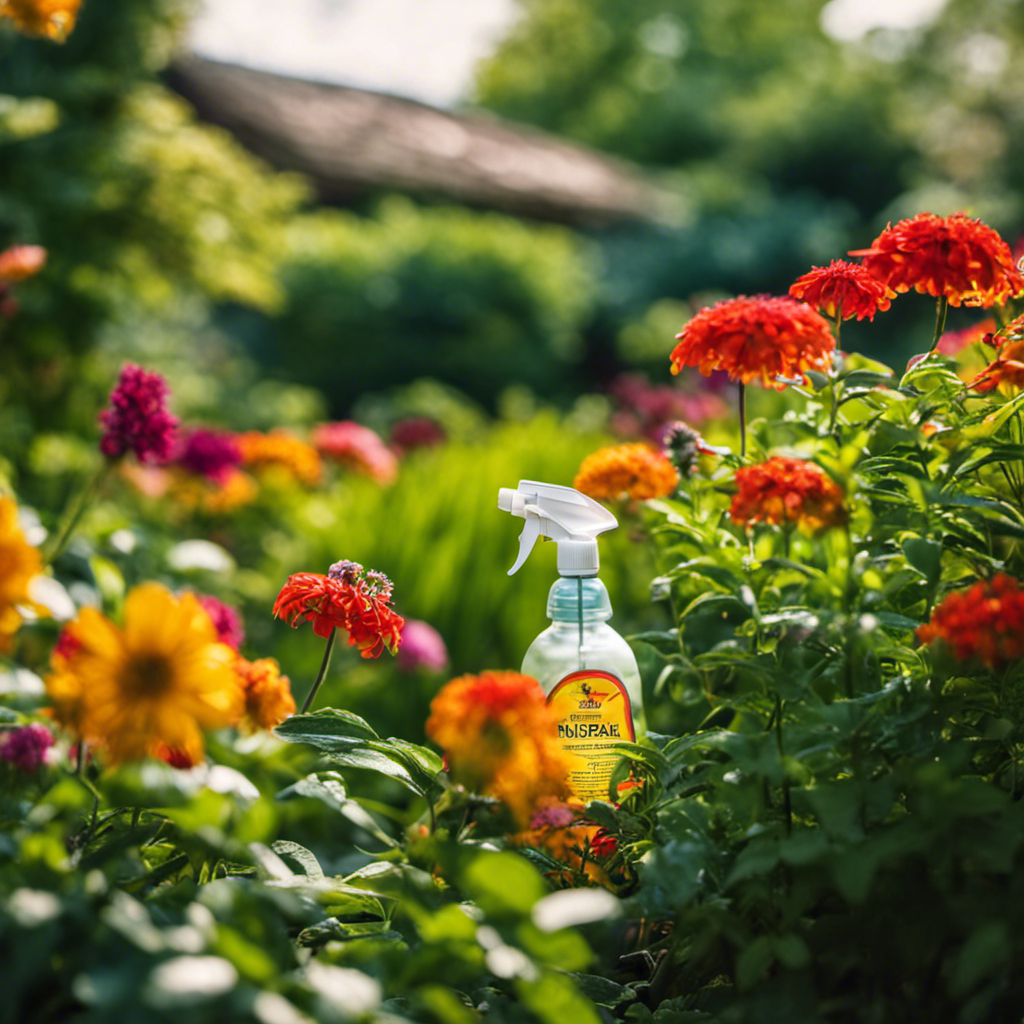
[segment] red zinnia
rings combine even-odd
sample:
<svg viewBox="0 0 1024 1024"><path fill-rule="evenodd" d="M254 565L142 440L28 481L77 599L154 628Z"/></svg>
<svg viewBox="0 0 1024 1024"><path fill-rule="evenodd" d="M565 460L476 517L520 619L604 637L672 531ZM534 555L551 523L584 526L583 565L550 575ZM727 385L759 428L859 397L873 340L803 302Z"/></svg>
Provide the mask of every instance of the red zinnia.
<svg viewBox="0 0 1024 1024"><path fill-rule="evenodd" d="M348 632L350 645L358 647L363 658L377 658L386 646L393 655L400 645L404 619L390 607L392 585L383 574L371 570L365 572L358 563L342 561L332 566L328 575L309 573L292 574L282 589L274 605L273 614L284 619L294 628L303 620L312 622L315 634L327 639L335 628Z"/></svg>
<svg viewBox="0 0 1024 1024"><path fill-rule="evenodd" d="M790 287L789 295L818 309L834 319L839 313L845 321L852 318L873 320L875 312L889 309L896 292L866 270L863 266L842 260L833 260L828 267L816 267L796 280Z"/></svg>
<svg viewBox="0 0 1024 1024"><path fill-rule="evenodd" d="M996 231L979 221L960 213L943 218L931 213L921 213L885 228L868 249L853 251L849 255L861 256L866 269L898 292L906 292L911 289L937 297L945 297L953 307L963 304L988 307L1024 292L1024 275L1015 267L1009 247Z"/></svg>
<svg viewBox="0 0 1024 1024"><path fill-rule="evenodd" d="M917 629L916 634L921 643L941 642L950 648L954 658L959 661L980 661L992 669L1000 668L1024 655L1024 593L1016 580L1004 574L997 574L991 580L979 582L966 589L951 593L933 610L930 621Z"/></svg>
<svg viewBox="0 0 1024 1024"><path fill-rule="evenodd" d="M786 385L777 378L797 378L810 369L827 372L835 342L826 320L808 305L787 297L741 296L700 310L682 329L676 337L679 342L671 354L672 373L679 373L684 366L696 366L705 377L717 370L724 370L732 380L746 384L759 378L766 387L780 389Z"/></svg>
<svg viewBox="0 0 1024 1024"><path fill-rule="evenodd" d="M844 491L814 462L791 457L775 456L760 464L739 468L736 473L737 493L733 498L730 513L734 522L745 525L758 521L776 524L795 523L812 532L843 523L847 516L843 505Z"/></svg>
<svg viewBox="0 0 1024 1024"><path fill-rule="evenodd" d="M100 413L99 419L105 431L100 443L101 452L111 459L116 459L130 451L134 453L140 462L162 462L168 459L172 451L177 421L164 407L169 387L163 377L156 373L150 373L138 366L126 365L122 370L117 384L110 397L110 408Z"/></svg>

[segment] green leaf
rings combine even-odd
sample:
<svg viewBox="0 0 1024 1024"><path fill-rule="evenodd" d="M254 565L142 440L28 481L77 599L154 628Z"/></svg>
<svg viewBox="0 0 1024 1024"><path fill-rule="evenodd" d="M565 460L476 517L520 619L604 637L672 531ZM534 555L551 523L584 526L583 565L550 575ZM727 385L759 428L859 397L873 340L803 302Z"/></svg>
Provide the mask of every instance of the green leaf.
<svg viewBox="0 0 1024 1024"><path fill-rule="evenodd" d="M291 859L301 865L307 877L311 880L323 880L325 876L317 858L311 851L297 843L284 840L277 840L271 844L271 849L277 854L283 858Z"/></svg>
<svg viewBox="0 0 1024 1024"><path fill-rule="evenodd" d="M468 895L474 899L487 914L497 916L526 916L536 902L546 894L547 888L540 875L523 857L511 852L484 852L477 855L464 870L461 877L462 886Z"/></svg>
<svg viewBox="0 0 1024 1024"><path fill-rule="evenodd" d="M749 989L763 977L775 959L772 938L766 935L761 935L741 951L736 961L735 975L737 987L742 990Z"/></svg>
<svg viewBox="0 0 1024 1024"><path fill-rule="evenodd" d="M344 750L356 743L379 739L378 734L359 716L341 709L327 708L308 714L293 715L274 729L275 734L288 742L305 743L326 751Z"/></svg>
<svg viewBox="0 0 1024 1024"><path fill-rule="evenodd" d="M941 573L941 567L942 543L923 537L907 537L902 544L902 548L908 563L925 577L931 589L938 583Z"/></svg>
<svg viewBox="0 0 1024 1024"><path fill-rule="evenodd" d="M579 992L568 976L546 972L534 981L519 981L517 988L520 999L544 1024L565 1024L570 1021L574 1024L601 1024L601 1019L593 1005Z"/></svg>
<svg viewBox="0 0 1024 1024"><path fill-rule="evenodd" d="M346 750L340 750L328 755L329 762L334 765L371 771L392 778L419 796L427 796L423 786L413 778L408 769L403 763L399 755L393 755L380 750L361 747L353 747Z"/></svg>

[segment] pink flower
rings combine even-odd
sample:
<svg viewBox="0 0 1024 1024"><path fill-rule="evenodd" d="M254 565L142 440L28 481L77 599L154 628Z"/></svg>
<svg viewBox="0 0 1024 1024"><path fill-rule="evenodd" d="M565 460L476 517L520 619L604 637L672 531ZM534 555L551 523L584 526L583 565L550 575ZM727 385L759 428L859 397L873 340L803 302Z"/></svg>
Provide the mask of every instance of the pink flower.
<svg viewBox="0 0 1024 1024"><path fill-rule="evenodd" d="M110 408L100 413L99 420L105 431L100 443L100 450L110 459L116 459L131 451L141 463L155 463L167 461L172 452L177 420L164 408L168 389L167 383L159 374L146 372L142 367L128 364L122 369L118 382L110 397Z"/></svg>
<svg viewBox="0 0 1024 1024"><path fill-rule="evenodd" d="M312 433L311 442L322 457L329 458L370 477L379 483L391 483L397 474L397 459L379 436L372 430L353 421L339 421L318 425Z"/></svg>
<svg viewBox="0 0 1024 1024"><path fill-rule="evenodd" d="M33 723L28 725L8 730L0 735L0 760L7 762L22 772L29 773L35 772L43 765L47 751L54 743L53 735L44 725Z"/></svg>
<svg viewBox="0 0 1024 1024"><path fill-rule="evenodd" d="M237 651L240 647L244 639L244 628L241 617L237 610L210 595L202 595L196 594L197 599L210 618L218 635L218 640L232 647Z"/></svg>
<svg viewBox="0 0 1024 1024"><path fill-rule="evenodd" d="M242 460L241 450L233 435L225 432L202 428L196 428L189 431L183 439L175 459L176 463L191 473L215 483L221 483Z"/></svg>
<svg viewBox="0 0 1024 1024"><path fill-rule="evenodd" d="M411 619L406 621L403 632L402 643L397 656L397 667L404 672L412 672L422 669L433 672L441 671L448 663L448 654L443 638L434 628L424 621Z"/></svg>

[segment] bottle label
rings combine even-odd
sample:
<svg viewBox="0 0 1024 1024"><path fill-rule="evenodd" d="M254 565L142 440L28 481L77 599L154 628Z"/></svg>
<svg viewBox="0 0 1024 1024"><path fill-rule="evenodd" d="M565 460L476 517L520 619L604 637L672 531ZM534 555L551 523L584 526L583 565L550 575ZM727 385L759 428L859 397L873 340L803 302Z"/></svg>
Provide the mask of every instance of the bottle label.
<svg viewBox="0 0 1024 1024"><path fill-rule="evenodd" d="M566 675L553 688L547 699L555 714L558 724L558 736L569 766L569 785L574 796L583 801L595 799L608 800L608 787L613 770L622 756L612 748L613 743L636 740L630 698L622 681L608 672L583 669Z"/></svg>

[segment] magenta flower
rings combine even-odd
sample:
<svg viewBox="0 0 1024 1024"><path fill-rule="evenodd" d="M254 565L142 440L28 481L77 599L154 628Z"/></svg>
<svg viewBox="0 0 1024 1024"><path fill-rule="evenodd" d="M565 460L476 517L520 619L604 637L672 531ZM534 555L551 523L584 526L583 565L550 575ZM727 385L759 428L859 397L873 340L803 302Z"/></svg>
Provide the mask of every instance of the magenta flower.
<svg viewBox="0 0 1024 1024"><path fill-rule="evenodd" d="M182 440L175 458L177 464L194 475L203 477L214 483L221 483L242 461L241 450L234 436L230 433L203 428L196 428L187 432Z"/></svg>
<svg viewBox="0 0 1024 1024"><path fill-rule="evenodd" d="M110 408L100 413L99 420L105 431L100 443L100 450L110 459L116 459L131 451L141 463L157 463L167 461L172 451L177 421L166 409L165 404L168 388L166 381L158 373L149 373L140 367L128 364L122 369L118 382L110 397Z"/></svg>
<svg viewBox="0 0 1024 1024"><path fill-rule="evenodd" d="M405 623L402 635L402 643L397 655L397 667L404 672L411 672L422 670L438 672L444 669L448 663L448 653L443 639L436 629L424 621L409 619Z"/></svg>
<svg viewBox="0 0 1024 1024"><path fill-rule="evenodd" d="M322 457L330 459L370 477L379 483L385 484L393 481L397 473L397 460L394 454L373 430L353 421L337 421L318 425L312 432L311 442Z"/></svg>
<svg viewBox="0 0 1024 1024"><path fill-rule="evenodd" d="M200 604L210 617L218 635L218 640L238 650L244 640L244 626L240 615L238 611L213 596L196 594Z"/></svg>
<svg viewBox="0 0 1024 1024"><path fill-rule="evenodd" d="M35 772L43 765L47 751L54 743L54 736L44 725L33 723L28 725L4 731L0 736L0 760L9 763L22 772L29 773Z"/></svg>
<svg viewBox="0 0 1024 1024"><path fill-rule="evenodd" d="M395 422L390 429L390 443L400 454L420 448L433 446L443 443L447 437L444 427L434 419L424 416L409 416Z"/></svg>

